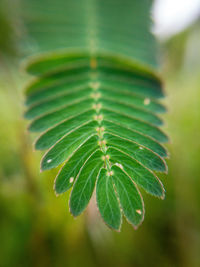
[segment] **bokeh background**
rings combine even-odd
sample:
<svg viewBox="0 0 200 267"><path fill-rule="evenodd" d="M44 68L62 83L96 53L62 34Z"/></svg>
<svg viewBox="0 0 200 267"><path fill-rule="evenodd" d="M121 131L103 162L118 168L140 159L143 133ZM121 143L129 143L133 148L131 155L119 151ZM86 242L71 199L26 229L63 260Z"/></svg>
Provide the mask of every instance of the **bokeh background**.
<svg viewBox="0 0 200 267"><path fill-rule="evenodd" d="M33 152L32 143L34 137L27 134L27 123L23 118L23 88L27 81L28 77L20 68L18 41L23 33L20 29L21 26L15 15L14 0L12 6L6 5L6 1L2 0L0 4L0 267L36 266L51 267L67 266L71 267L82 266L118 266L122 267L139 266L171 266L196 267L200 266L200 0L156 0L152 12L155 23L153 30L157 36L161 49L161 74L164 80L166 96L165 102L169 111L163 117L166 122L164 129L170 137L171 142L167 145L171 155L168 161L169 169L169 175L163 175L162 180L166 189L166 197L163 201L144 194L146 210L145 220L136 232L131 226L124 222L121 233L117 233L108 229L99 217L94 202L90 204L86 212L77 219L73 219L68 210L68 203L69 193L56 197L53 191L53 182L56 171L39 173L39 162L42 155L38 152Z"/></svg>

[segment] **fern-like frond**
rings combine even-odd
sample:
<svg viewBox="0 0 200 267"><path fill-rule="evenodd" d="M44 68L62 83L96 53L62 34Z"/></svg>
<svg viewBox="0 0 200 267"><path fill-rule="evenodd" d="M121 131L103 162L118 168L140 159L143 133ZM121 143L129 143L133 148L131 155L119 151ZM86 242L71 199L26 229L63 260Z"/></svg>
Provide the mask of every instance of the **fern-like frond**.
<svg viewBox="0 0 200 267"><path fill-rule="evenodd" d="M155 172L167 172L167 167L164 158L168 155L162 144L167 141L167 137L159 128L162 124L159 114L165 112L165 107L159 103L159 98L163 97L162 85L153 68L155 65L154 40L149 31L149 18L148 13L150 0L138 1L116 1L112 0L102 1L67 1L59 0L60 5L48 0L44 0L47 6L36 0L26 2L29 8L26 15L27 27L42 49L47 50L57 48L69 48L69 50L49 53L31 60L27 67L28 72L37 76L34 81L30 83L26 90L26 100L27 110L24 116L32 121L29 127L30 131L41 133L35 143L35 149L47 150L41 162L41 170L48 170L63 164L55 180L55 190L57 194L63 193L72 187L70 202L70 211L75 216L81 214L88 204L96 186L97 205L104 221L113 229L120 230L122 213L135 228L142 222L144 215L144 204L138 188L142 188L147 192L160 198L164 198L164 187Z"/></svg>

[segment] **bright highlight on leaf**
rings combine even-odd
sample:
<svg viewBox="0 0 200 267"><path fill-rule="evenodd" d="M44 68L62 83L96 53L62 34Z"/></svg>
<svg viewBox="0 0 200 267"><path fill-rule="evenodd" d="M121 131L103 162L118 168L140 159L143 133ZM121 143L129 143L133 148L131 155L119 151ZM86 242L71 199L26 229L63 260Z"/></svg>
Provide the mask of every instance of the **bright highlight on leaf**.
<svg viewBox="0 0 200 267"><path fill-rule="evenodd" d="M61 194L72 188L69 205L71 213L75 216L80 215L86 208L94 192L96 192L97 205L101 215L106 224L113 229L120 230L123 214L127 220L135 229L141 223L144 217L144 203L139 189L142 188L151 195L164 198L164 189L162 183L154 172L168 172L165 160L167 153L162 144L168 141L168 137L159 128L162 124L159 114L166 111L165 107L159 103L159 98L163 97L162 86L155 70L155 42L149 31L150 24L149 15L149 1L145 0L139 1L134 0L119 1L111 0L69 1L59 0L55 7L50 0L44 0L48 8L44 10L43 20L37 22L32 17L28 18L27 28L38 43L42 50L48 50L48 41L50 49L61 49L64 43L65 52L52 52L31 60L27 66L27 71L37 76L33 82L26 88L26 101L27 109L24 117L32 120L29 130L40 134L34 145L37 150L47 150L41 162L41 170L49 170L63 164L56 177L54 187L56 194ZM49 41L50 26L55 27L57 22L62 28L56 33L61 39ZM37 9L41 4L37 1L27 0L26 5L37 13ZM38 26L42 22L41 29L45 34L40 34ZM68 30L67 38L63 33ZM65 8L65 17L62 12ZM62 38L63 42L59 43ZM73 52L70 47L74 48Z"/></svg>

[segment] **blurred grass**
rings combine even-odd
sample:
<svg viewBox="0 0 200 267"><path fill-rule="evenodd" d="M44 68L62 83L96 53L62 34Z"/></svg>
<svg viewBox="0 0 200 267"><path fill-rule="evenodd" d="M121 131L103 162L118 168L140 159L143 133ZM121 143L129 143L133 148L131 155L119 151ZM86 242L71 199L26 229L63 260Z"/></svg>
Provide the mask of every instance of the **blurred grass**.
<svg viewBox="0 0 200 267"><path fill-rule="evenodd" d="M53 181L56 171L39 173L39 162L42 154L32 151L32 141L26 133L27 123L23 118L23 93L22 89L27 79L26 75L19 72L19 64L1 57L0 72L0 209L0 267L37 266L120 266L125 267L134 266L175 266L192 267L200 266L199 250L200 246L200 214L199 210L200 198L200 110L200 56L197 52L200 44L200 28L198 24L181 35L177 36L168 43L163 45L164 64L163 69L163 77L166 82L165 86L167 97L165 102L169 110L168 114L164 118L167 122L165 128L172 140L168 147L170 151L169 174L162 179L166 189L166 197L164 201L145 195L146 213L144 224L135 232L128 223L124 225L120 234L110 231L102 222L97 212L94 200L90 205L86 213L75 219L69 214L68 205L69 193L56 197L53 191ZM183 45L181 50L179 44Z"/></svg>

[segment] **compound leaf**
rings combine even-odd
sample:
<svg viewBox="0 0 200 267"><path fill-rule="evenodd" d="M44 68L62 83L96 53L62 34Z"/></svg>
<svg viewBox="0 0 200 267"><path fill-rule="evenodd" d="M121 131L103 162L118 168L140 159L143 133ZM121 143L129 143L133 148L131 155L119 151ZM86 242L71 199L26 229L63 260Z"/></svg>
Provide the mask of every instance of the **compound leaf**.
<svg viewBox="0 0 200 267"><path fill-rule="evenodd" d="M93 193L96 192L97 205L101 215L106 224L113 229L120 230L122 215L136 228L142 221L144 217L144 205L139 189L143 188L146 192L157 197L164 198L165 189L155 172L167 172L167 166L165 162L168 153L162 144L169 140L160 128L163 123L159 115L167 110L159 100L164 96L161 79L157 73L156 50L156 42L150 31L151 20L149 14L151 1L123 0L68 0L42 0L22 0L22 10L27 10L23 16L26 29L31 38L37 43L36 49L27 50L27 54L40 52L39 56L32 57L27 64L26 68L29 73L35 75L35 79L30 82L25 91L27 109L24 116L30 120L29 130L40 134L35 143L35 149L40 150L48 150L41 161L41 170L49 170L62 164L55 181L54 187L56 194L61 194L72 188L69 205L71 213L75 216L81 214L88 204Z"/></svg>

